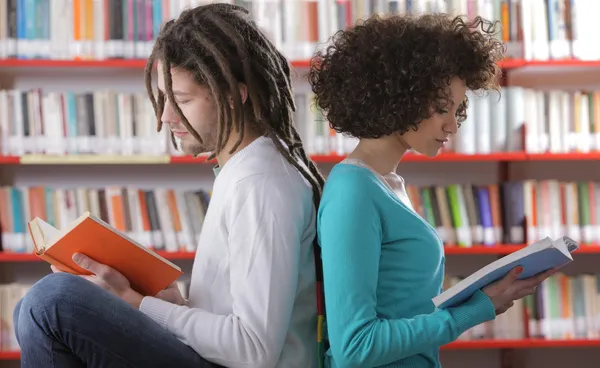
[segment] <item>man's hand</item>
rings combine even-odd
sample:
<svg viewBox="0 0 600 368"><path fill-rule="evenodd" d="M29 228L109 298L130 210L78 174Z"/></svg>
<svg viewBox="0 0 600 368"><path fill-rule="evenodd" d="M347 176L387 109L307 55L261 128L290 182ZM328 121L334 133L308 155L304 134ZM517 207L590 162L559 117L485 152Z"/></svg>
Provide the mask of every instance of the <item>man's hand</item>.
<svg viewBox="0 0 600 368"><path fill-rule="evenodd" d="M501 314L514 305L514 301L534 293L538 285L558 270L552 269L522 280L517 280L522 271L522 267L517 267L512 270L502 279L483 288L482 291L488 295L495 307L497 315Z"/></svg>
<svg viewBox="0 0 600 368"><path fill-rule="evenodd" d="M74 262L82 268L94 274L92 275L81 275L81 276L119 297L135 308L139 309L143 296L132 289L128 280L121 273L106 265L99 263L88 257L80 253L75 253L72 258ZM51 267L54 272L61 272L56 267L52 266Z"/></svg>
<svg viewBox="0 0 600 368"><path fill-rule="evenodd" d="M171 283L166 289L160 291L155 297L174 304L181 305L186 305L188 301L184 299L176 282Z"/></svg>

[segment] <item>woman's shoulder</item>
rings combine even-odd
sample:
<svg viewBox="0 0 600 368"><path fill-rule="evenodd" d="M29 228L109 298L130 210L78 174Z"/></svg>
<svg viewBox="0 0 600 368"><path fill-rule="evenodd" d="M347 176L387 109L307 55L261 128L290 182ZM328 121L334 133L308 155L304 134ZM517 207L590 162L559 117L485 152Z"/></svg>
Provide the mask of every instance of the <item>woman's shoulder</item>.
<svg viewBox="0 0 600 368"><path fill-rule="evenodd" d="M342 162L335 165L327 177L326 184L330 186L359 187L365 189L378 184L379 180L369 169L361 166L344 162Z"/></svg>
<svg viewBox="0 0 600 368"><path fill-rule="evenodd" d="M381 195L385 195L386 191L385 186L373 172L367 168L353 164L342 162L334 166L327 177L323 193L322 201L333 198L348 197L352 197L373 198Z"/></svg>

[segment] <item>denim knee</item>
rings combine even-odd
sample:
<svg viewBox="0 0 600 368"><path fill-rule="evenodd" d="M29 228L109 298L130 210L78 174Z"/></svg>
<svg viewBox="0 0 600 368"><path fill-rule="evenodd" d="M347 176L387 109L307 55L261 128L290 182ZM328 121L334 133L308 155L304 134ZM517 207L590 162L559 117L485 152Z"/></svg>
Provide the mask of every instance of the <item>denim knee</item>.
<svg viewBox="0 0 600 368"><path fill-rule="evenodd" d="M88 281L77 276L67 273L60 272L50 274L44 277L34 284L23 299L23 304L29 304L31 301L33 305L48 304L55 304L56 301L64 300L63 296L67 295L71 292L86 284Z"/></svg>
<svg viewBox="0 0 600 368"><path fill-rule="evenodd" d="M19 321L19 316L23 299L20 299L16 305L14 310L13 311L13 329L18 343L20 344L18 331Z"/></svg>
<svg viewBox="0 0 600 368"><path fill-rule="evenodd" d="M77 291L88 286L85 284L92 284L86 280L74 275L66 273L53 273L44 277L33 285L24 297L18 303L13 313L15 331L18 331L21 327L28 328L26 325L40 313L50 308L56 309L60 304L67 303Z"/></svg>

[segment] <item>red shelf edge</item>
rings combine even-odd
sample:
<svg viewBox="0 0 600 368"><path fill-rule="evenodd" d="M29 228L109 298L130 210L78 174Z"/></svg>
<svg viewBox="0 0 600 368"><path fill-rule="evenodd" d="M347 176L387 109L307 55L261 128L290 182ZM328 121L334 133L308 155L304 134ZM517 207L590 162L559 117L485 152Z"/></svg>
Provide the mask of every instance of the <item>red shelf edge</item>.
<svg viewBox="0 0 600 368"><path fill-rule="evenodd" d="M0 360L19 360L20 358L20 351L0 351Z"/></svg>
<svg viewBox="0 0 600 368"><path fill-rule="evenodd" d="M600 160L600 151L596 152L584 153L575 152L571 153L548 153L534 154L522 152L504 152L485 154L463 154L450 152L442 153L435 157L428 157L420 154L408 153L403 157L402 162L473 162L496 161L502 162L513 161L542 161L583 160ZM334 154L329 155L325 154L321 155L310 155L313 161L317 163L336 163L342 161L346 156ZM207 161L202 157L195 158L191 156L171 156L170 164L185 164L206 163Z"/></svg>
<svg viewBox="0 0 600 368"><path fill-rule="evenodd" d="M487 349L517 349L540 348L571 348L600 347L600 339L549 340L539 339L503 340L485 340L463 341L456 341L441 347L442 350L464 350ZM20 360L20 351L5 351L0 353L0 360Z"/></svg>
<svg viewBox="0 0 600 368"><path fill-rule="evenodd" d="M146 64L146 59L77 59L63 60L41 59L24 59L11 58L7 59L0 59L0 67L17 67L64 68L85 67L100 68L144 68ZM589 61L574 59L552 60L532 60L528 61L521 59L506 59L498 63L502 69L515 69L527 67L545 67L549 66L570 67L586 66L593 67L600 67L600 60L593 60ZM308 68L310 65L310 59L294 60L289 62L293 67L300 68Z"/></svg>
<svg viewBox="0 0 600 368"><path fill-rule="evenodd" d="M33 253L2 252L0 252L0 262L33 262L42 261L42 259ZM156 253L167 259L172 260L193 260L195 256L195 252L187 252L183 251L179 252L171 252L159 251Z"/></svg>
<svg viewBox="0 0 600 368"><path fill-rule="evenodd" d="M206 155L202 155L197 157L194 157L189 155L186 155L182 156L171 156L170 159L170 163L173 164L199 164L212 163L216 163L216 161L214 160L208 161Z"/></svg>
<svg viewBox="0 0 600 368"><path fill-rule="evenodd" d="M524 161L526 158L526 154L522 152L507 152L505 153L481 154L469 155L471 154L444 153L432 158L422 155L411 153L407 154L403 157L402 162L416 162L433 161L452 162L475 161ZM346 157L343 155L339 155L333 154L329 155L325 154L321 155L310 155L311 159L317 163L336 163L341 161ZM191 156L172 156L170 162L173 164L182 164L203 163L207 162L204 157L199 157L195 158Z"/></svg>
<svg viewBox="0 0 600 368"><path fill-rule="evenodd" d="M471 247L461 247L454 245L448 245L443 248L446 255L483 255L487 254L492 255L504 255L509 254L524 248L527 244L497 244L492 246L480 245L478 244ZM600 254L600 244L586 244L580 243L580 249L575 252L578 254L580 253L585 254Z"/></svg>
<svg viewBox="0 0 600 368"><path fill-rule="evenodd" d="M422 155L413 153L409 153L404 156L402 162L478 162L493 161L497 162L552 161L572 161L581 160L583 161L600 160L600 151L585 153L581 152L563 153L543 153L505 152L486 154L462 154L450 152L442 153L435 157L429 157ZM207 161L205 156L195 157L185 155L183 156L170 156L168 164L195 164L214 163L214 160ZM323 154L325 155L310 155L311 159L317 163L337 163L343 160L346 156L333 154L331 155ZM0 156L0 164L21 164L20 156ZM81 163L86 163L85 160Z"/></svg>
<svg viewBox="0 0 600 368"><path fill-rule="evenodd" d="M19 164L20 162L20 157L16 156L0 156L0 164Z"/></svg>
<svg viewBox="0 0 600 368"><path fill-rule="evenodd" d="M475 245L472 247L460 247L452 245L443 247L446 255L499 255L508 254L521 249L526 245L517 245L499 244L492 246ZM32 253L0 252L0 262L34 262L41 261L41 258ZM184 251L178 252L172 252L158 251L157 253L163 257L170 260L193 260L195 256L195 252L188 252ZM600 245L591 244L589 245L582 245L576 253L593 254L597 253L600 254Z"/></svg>
<svg viewBox="0 0 600 368"><path fill-rule="evenodd" d="M530 153L526 154L526 161L550 161L573 160L600 160L600 151L595 151L593 152L587 152L589 153L581 152L557 153Z"/></svg>
<svg viewBox="0 0 600 368"><path fill-rule="evenodd" d="M11 68L126 68L141 69L145 68L147 59L77 59L63 60L41 59L22 59L10 58L8 59L0 59L0 67ZM289 62L293 67L300 68L308 68L310 65L310 60L293 60Z"/></svg>
<svg viewBox="0 0 600 368"><path fill-rule="evenodd" d="M600 339L574 339L556 340L536 339L494 340L455 341L441 347L443 350L466 349L472 350L475 349L516 349L539 348L557 348L580 347L600 347Z"/></svg>
<svg viewBox="0 0 600 368"><path fill-rule="evenodd" d="M146 59L76 59L63 60L43 59L19 59L12 58L8 59L0 59L0 67L27 68L75 68L79 67L86 68L131 68L140 69L145 67L146 63Z"/></svg>
<svg viewBox="0 0 600 368"><path fill-rule="evenodd" d="M517 245L500 244L492 246L477 245L470 247L462 247L453 245L444 247L444 253L447 255L470 255L487 254L494 255L509 254L515 251L522 249L525 245ZM599 249L600 252L600 246Z"/></svg>

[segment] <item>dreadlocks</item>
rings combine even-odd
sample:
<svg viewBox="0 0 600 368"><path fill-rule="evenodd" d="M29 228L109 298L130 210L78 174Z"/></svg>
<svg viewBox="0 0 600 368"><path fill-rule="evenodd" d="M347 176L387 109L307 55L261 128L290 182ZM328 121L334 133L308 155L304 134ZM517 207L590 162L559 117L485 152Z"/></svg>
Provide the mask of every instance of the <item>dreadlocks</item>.
<svg viewBox="0 0 600 368"><path fill-rule="evenodd" d="M220 3L215 3L183 11L178 19L167 22L157 38L145 70L146 87L155 111L159 132L162 128L161 117L165 103L165 93L188 131L201 143L201 137L191 126L175 101L172 90L171 67L177 67L192 73L197 82L209 87L217 105L218 120L216 149L208 159L213 158L224 149L233 129L241 133L230 152L235 152L242 140L246 124L250 124L257 132L270 138L278 150L306 179L312 185L314 205L317 210L325 180L313 162L305 153L301 139L293 124L293 118L296 107L293 96L290 69L286 59L252 21L248 11L243 7ZM319 321L319 342L321 342L323 308L322 285L322 271L320 251L316 237L313 243L316 267ZM152 89L152 69L155 61L160 61L164 64L165 92L159 91L156 99ZM247 88L247 99L243 104L237 83L244 83ZM307 169L300 165L297 158L301 160ZM175 144L174 136L171 132L171 141Z"/></svg>

